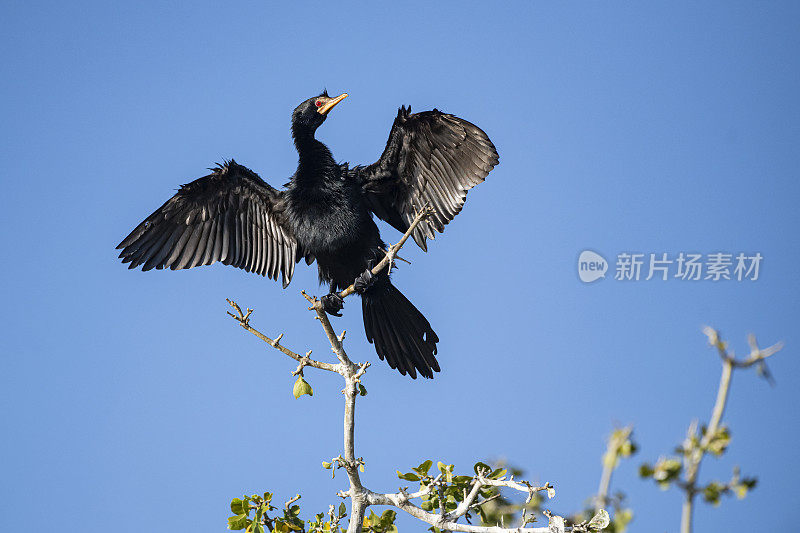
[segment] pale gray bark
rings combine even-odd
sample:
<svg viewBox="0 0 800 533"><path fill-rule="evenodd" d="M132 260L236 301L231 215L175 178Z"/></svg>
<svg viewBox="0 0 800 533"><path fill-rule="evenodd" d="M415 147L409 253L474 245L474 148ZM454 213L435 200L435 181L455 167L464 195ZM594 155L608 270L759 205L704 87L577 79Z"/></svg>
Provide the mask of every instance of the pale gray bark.
<svg viewBox="0 0 800 533"><path fill-rule="evenodd" d="M421 498L442 485L442 475L435 478L428 488L411 494L404 491L384 494L374 492L364 487L359 477L359 467L365 463L355 455L355 413L360 381L370 363L356 364L348 356L343 344L345 332L337 336L319 300L303 291L303 295L311 305L308 309L315 313L339 362L335 364L311 359L311 351L302 356L281 344L282 334L273 339L254 329L249 322L252 309L243 312L235 302L228 300L236 314L228 312L243 328L299 363L293 374L302 376L306 366L339 374L344 380L343 454L333 458L331 468L343 468L348 475L349 489L338 494L351 500L350 520L347 533L361 533L365 512L369 506L379 505L395 507L424 522L444 530L473 533L560 533L572 531L588 531L588 523L565 527L563 518L555 515L549 516L549 525L545 527L525 527L525 518L519 527L477 526L457 522L469 511L491 499L476 502L481 487L488 486L508 488L526 493L528 502L537 491L546 491L550 498L556 493L549 483L539 487L533 486L528 482L511 479L488 479L481 473L472 479L472 487L466 499L451 513L426 511L409 500ZM409 228L397 244L390 246L383 260L372 269L373 275L392 265L402 247L418 224L432 212L427 206L415 218ZM345 298L355 291L352 285L339 294Z"/></svg>
<svg viewBox="0 0 800 533"><path fill-rule="evenodd" d="M721 340L717 331L707 326L703 331L709 339L710 344L716 348L722 361L722 371L716 399L708 426L700 442L684 460L684 481L681 485L684 491L685 496L682 508L681 523L681 533L692 533L692 525L694 499L699 491L697 487L697 480L701 463L709 444L720 428L730 388L734 368L746 368L759 364L782 348L782 342L765 349L760 349L753 335L748 336L751 352L746 359L737 359L732 352L728 351L726 343ZM694 422L688 433L694 434L697 423Z"/></svg>

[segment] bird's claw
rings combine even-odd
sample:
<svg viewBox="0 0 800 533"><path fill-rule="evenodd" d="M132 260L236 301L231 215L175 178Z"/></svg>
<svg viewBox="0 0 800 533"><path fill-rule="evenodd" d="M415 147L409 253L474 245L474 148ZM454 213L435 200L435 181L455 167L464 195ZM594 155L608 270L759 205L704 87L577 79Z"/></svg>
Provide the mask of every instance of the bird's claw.
<svg viewBox="0 0 800 533"><path fill-rule="evenodd" d="M376 276L372 273L370 269L366 269L363 273L356 278L353 284L355 292L359 294L362 294L374 284Z"/></svg>
<svg viewBox="0 0 800 533"><path fill-rule="evenodd" d="M343 315L339 311L343 308L344 300L337 292L332 292L321 297L320 301L325 312L334 316L340 317Z"/></svg>

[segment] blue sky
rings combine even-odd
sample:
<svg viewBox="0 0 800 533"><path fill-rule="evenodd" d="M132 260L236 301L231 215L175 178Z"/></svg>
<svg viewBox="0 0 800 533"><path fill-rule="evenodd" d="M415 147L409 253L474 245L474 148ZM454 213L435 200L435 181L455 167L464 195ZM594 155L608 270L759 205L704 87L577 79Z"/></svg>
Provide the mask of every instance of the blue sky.
<svg viewBox="0 0 800 533"><path fill-rule="evenodd" d="M0 530L17 532L45 525L64 531L223 531L231 497L268 489L285 499L301 491L308 512L325 510L345 480L332 480L319 464L340 452L341 404L336 376L306 373L317 394L293 401L290 361L235 327L225 314L227 296L256 309L252 323L267 333L284 332L287 346L325 356L325 344L298 291L316 288L316 270L301 267L287 291L268 280L218 265L180 272L130 272L117 261L114 246L148 213L215 162L232 156L278 187L293 173L297 158L289 136L289 114L296 104L322 90L351 93L317 133L340 160L368 164L379 156L398 105L443 109L480 125L497 145L502 164L471 194L464 210L425 254L409 246L395 282L427 315L440 337L441 374L433 381L410 381L382 364L364 339L358 303L349 301L335 326L347 329L352 358L376 362L365 377L369 395L358 404L358 453L368 461L364 481L372 490L394 490L400 485L394 472L433 457L466 469L476 460L502 456L558 488L552 508L568 513L597 489L604 438L616 424L634 424L641 453L621 466L612 486L626 492L636 515L631 531L678 531L681 496L636 478L638 463L672 451L693 418L708 419L721 366L700 332L704 324L718 327L740 353L746 350L745 334L755 332L764 346L783 339L787 346L770 364L778 384L773 389L752 373L735 374L727 417L734 439L725 458L704 462L701 479L726 478L735 463L761 483L747 499L696 509L697 531L787 528L796 522L799 420L796 415L800 300L798 274L800 94L800 10L790 2L532 3L423 3L388 6L348 4L187 3L29 2L3 5L0 154L6 193L0 198L4 352L0 386L3 425ZM588 248L613 261L619 252L760 252L764 258L758 281L600 281L585 285L577 278L576 258ZM384 226L384 238L396 241L397 233Z"/></svg>

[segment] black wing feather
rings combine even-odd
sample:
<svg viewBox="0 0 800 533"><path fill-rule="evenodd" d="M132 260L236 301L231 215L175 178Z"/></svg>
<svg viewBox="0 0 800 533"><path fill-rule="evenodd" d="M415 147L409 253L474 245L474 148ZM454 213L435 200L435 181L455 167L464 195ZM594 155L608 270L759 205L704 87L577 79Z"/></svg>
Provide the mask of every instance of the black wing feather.
<svg viewBox="0 0 800 533"><path fill-rule="evenodd" d="M275 279L280 275L285 287L291 281L295 263L304 257L291 233L283 223L283 195L263 181L257 174L232 160L213 169L211 174L182 186L176 194L134 229L118 246L123 263L130 263L129 269L144 265L143 270L170 268L174 270L210 264L219 261Z"/></svg>
<svg viewBox="0 0 800 533"><path fill-rule="evenodd" d="M355 167L353 171L359 180L368 203L374 214L400 231L405 232L419 209L428 203L436 213L421 223L413 233L414 239L423 250L427 250L426 239L435 237L435 231L444 232L444 227L462 210L468 191L483 180L499 161L496 149L485 133L478 127L465 120L436 110L411 115L410 108L401 107L395 120L384 152L378 162L365 167Z"/></svg>

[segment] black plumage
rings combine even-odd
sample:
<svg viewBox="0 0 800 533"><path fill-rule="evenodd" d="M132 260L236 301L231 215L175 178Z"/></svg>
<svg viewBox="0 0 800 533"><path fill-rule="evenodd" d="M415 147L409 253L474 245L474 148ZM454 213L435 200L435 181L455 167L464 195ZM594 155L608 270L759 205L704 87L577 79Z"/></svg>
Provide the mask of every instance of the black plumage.
<svg viewBox="0 0 800 533"><path fill-rule="evenodd" d="M343 303L337 293L358 279L366 335L380 357L404 375L429 377L440 368L435 357L438 339L427 320L391 282L387 273L371 276L368 271L383 257L385 248L372 214L405 233L419 208L429 204L436 212L417 226L412 237L424 251L427 242L461 211L470 188L483 181L498 161L497 150L482 130L463 119L436 110L412 114L409 108L401 107L395 120L384 152L374 165L352 167L336 163L329 149L314 137L317 128L325 121L328 112L348 95L331 98L325 93L301 103L292 114L292 133L299 156L298 168L284 191L275 190L252 171L232 160L214 168L210 174L180 187L179 191L131 232L118 246L123 263L146 270L168 268L175 270L220 262L276 279L281 276L284 287L290 282L297 261L317 262L320 280L330 285L331 293L322 298L327 312L337 314Z"/></svg>

